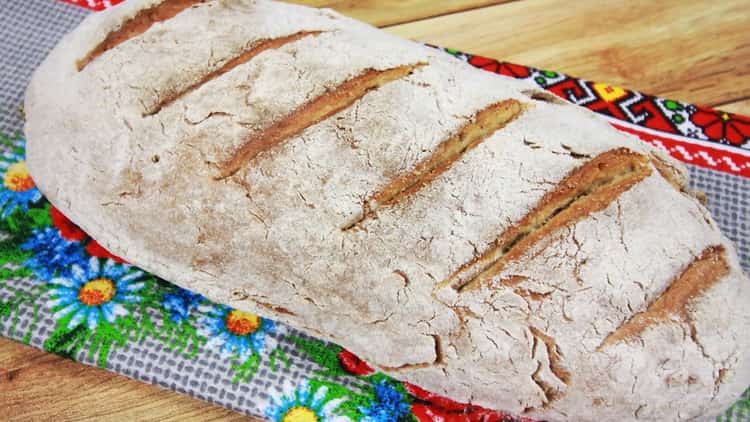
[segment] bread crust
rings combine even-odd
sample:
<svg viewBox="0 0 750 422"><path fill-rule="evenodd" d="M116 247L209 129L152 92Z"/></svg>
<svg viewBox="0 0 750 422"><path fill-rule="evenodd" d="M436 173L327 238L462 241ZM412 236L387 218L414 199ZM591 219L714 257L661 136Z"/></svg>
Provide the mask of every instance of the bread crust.
<svg viewBox="0 0 750 422"><path fill-rule="evenodd" d="M28 163L36 182L51 202L111 251L172 282L239 309L275 319L340 344L391 375L453 399L546 420L683 420L714 417L745 389L749 381L750 290L732 245L722 236L705 208L685 191L685 167L576 106L550 98L519 81L482 72L439 52L395 37L332 12L268 1L222 0L195 2L173 14L158 14L159 1L135 0L88 18L59 44L35 73L26 96ZM528 227L524 243L470 288L455 288L450 276L480 258L549 198L563 198L547 219ZM713 267L699 267L717 277L679 300L679 309L662 305L674 285L710 252ZM619 170L616 151L638 158L637 173L597 178L576 177L578 171L598 159ZM351 96L332 96L330 113L309 113L322 107L321 99L364 74L393 75ZM107 49L100 44L147 8L162 18ZM267 143L269 130L287 127L301 109L316 119ZM514 116L480 114L498 104L519 104ZM624 335L612 334L635 317L640 326ZM487 135L480 131L491 118L503 119ZM639 317L652 309L659 309L658 318ZM574 200L556 193L577 192Z"/></svg>

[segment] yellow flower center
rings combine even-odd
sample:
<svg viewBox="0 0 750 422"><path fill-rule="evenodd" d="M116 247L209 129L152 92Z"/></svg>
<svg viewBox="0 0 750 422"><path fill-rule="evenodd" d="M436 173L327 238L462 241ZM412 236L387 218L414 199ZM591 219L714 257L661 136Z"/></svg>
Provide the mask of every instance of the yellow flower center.
<svg viewBox="0 0 750 422"><path fill-rule="evenodd" d="M104 304L112 300L116 290L113 282L107 278L97 278L85 283L80 289L78 295L79 300L84 304L90 306L96 306Z"/></svg>
<svg viewBox="0 0 750 422"><path fill-rule="evenodd" d="M730 119L730 115L729 117L728 113L722 113L721 118L723 119L721 120L728 121Z"/></svg>
<svg viewBox="0 0 750 422"><path fill-rule="evenodd" d="M254 332L261 326L261 319L256 315L237 310L233 310L227 314L225 322L228 331L239 336L243 336Z"/></svg>
<svg viewBox="0 0 750 422"><path fill-rule="evenodd" d="M310 409L305 407L294 407L288 411L281 420L283 422L318 422L318 419L314 412Z"/></svg>
<svg viewBox="0 0 750 422"><path fill-rule="evenodd" d="M35 184L29 174L25 161L19 161L9 166L4 176L4 185L10 190L16 192L20 192L29 190L35 187Z"/></svg>

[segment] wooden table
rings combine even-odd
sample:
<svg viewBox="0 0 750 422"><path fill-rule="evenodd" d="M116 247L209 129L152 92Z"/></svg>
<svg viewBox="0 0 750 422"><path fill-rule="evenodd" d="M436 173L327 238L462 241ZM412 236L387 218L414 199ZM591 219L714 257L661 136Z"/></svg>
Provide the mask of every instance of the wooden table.
<svg viewBox="0 0 750 422"><path fill-rule="evenodd" d="M750 20L748 0L678 0L611 2L604 9L600 0L505 0L365 0L300 0L304 4L329 7L379 26L400 36L527 65L564 72L572 75L734 112L750 115L750 36L747 31ZM196 420L253 420L218 407L129 379L100 369L89 367L0 338L0 419L29 420Z"/></svg>

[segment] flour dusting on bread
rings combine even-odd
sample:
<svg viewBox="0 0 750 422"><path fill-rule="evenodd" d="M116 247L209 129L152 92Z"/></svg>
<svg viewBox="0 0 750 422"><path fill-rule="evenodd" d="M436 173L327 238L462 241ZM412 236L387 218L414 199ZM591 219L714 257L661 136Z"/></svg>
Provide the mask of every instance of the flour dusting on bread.
<svg viewBox="0 0 750 422"><path fill-rule="evenodd" d="M545 420L689 420L714 416L740 395L750 382L750 287L731 244L723 237L704 207L688 192L685 167L631 136L620 133L593 114L518 81L476 70L440 51L397 38L336 13L265 0L134 0L89 17L60 43L34 75L26 96L28 163L37 184L53 204L114 253L155 274L219 302L283 322L342 345L391 375L460 401Z"/></svg>

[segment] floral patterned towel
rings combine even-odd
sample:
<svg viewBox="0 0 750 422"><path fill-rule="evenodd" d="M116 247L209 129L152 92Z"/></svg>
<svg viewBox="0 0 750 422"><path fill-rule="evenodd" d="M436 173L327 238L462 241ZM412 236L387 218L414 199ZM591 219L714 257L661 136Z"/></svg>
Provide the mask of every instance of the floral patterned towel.
<svg viewBox="0 0 750 422"><path fill-rule="evenodd" d="M87 12L83 9L50 0L31 0L3 6L3 21L16 24L0 28L0 133L0 309L0 335L61 355L231 408L240 412L277 421L501 421L524 420L474 406L457 403L376 372L357 357L338 346L311 337L273 321L217 304L136 268L110 253L42 198L25 166L21 106L23 93L30 74L63 33L73 28ZM711 210L723 231L736 242L746 271L750 262L750 119L551 72L447 50L450 54L486 70L530 81L570 101L602 114L618 129L632 133L688 163L695 188L706 192ZM729 421L750 420L750 389L719 419ZM73 4L100 10L120 1L115 0L65 0Z"/></svg>

